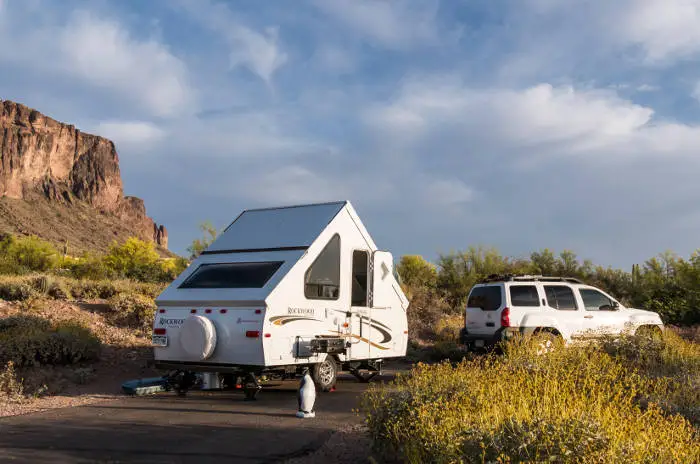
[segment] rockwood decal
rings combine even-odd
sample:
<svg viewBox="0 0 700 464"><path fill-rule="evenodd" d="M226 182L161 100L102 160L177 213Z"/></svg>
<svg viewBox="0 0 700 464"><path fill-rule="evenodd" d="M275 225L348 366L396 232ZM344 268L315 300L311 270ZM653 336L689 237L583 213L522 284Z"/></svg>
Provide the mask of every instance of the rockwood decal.
<svg viewBox="0 0 700 464"><path fill-rule="evenodd" d="M289 307L288 310L288 314L291 315L303 315L312 316L315 314L315 310L312 308L295 308Z"/></svg>
<svg viewBox="0 0 700 464"><path fill-rule="evenodd" d="M161 317L159 321L160 326L161 325L166 325L171 326L176 325L180 325L184 323L185 319L165 318Z"/></svg>

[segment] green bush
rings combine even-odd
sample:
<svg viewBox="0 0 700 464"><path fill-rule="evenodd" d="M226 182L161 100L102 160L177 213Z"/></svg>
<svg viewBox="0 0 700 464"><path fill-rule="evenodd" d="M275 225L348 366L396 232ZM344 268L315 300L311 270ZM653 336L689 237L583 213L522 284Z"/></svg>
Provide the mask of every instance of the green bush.
<svg viewBox="0 0 700 464"><path fill-rule="evenodd" d="M35 236L21 237L16 237L9 235L3 238L0 242L0 256L2 256L7 266L19 268L25 268L34 271L45 271L53 269L59 261L59 253L52 244Z"/></svg>
<svg viewBox="0 0 700 464"><path fill-rule="evenodd" d="M42 365L64 365L96 360L99 355L101 345L99 339L87 328L78 322L66 321L54 324L47 320L37 317L23 315L0 319L0 365L11 361L16 367L28 367Z"/></svg>
<svg viewBox="0 0 700 464"><path fill-rule="evenodd" d="M501 357L494 354L463 361L455 366L445 363L430 366L420 365L388 386L372 386L362 397L362 407L375 450L388 459L406 462L583 462L698 462L700 455L699 433L677 405L657 402L660 397L673 401L673 388L680 385L680 378L647 376L620 356L609 354L598 345L560 349L542 356L536 356L536 340L521 340L508 345Z"/></svg>
<svg viewBox="0 0 700 464"><path fill-rule="evenodd" d="M111 314L110 319L117 325L146 330L152 327L156 309L156 305L153 299L141 294L135 293L120 293L113 298L110 303Z"/></svg>

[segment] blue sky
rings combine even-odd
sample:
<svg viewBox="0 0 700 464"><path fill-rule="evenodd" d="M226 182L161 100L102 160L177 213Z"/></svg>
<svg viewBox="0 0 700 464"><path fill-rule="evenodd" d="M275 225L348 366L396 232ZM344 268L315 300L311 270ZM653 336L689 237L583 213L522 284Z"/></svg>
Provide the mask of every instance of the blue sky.
<svg viewBox="0 0 700 464"><path fill-rule="evenodd" d="M199 233L198 224L206 219L223 228L244 208L344 199L351 200L380 246L396 254L422 254L428 258L472 245L496 246L503 254L522 257L539 248L572 249L583 259L627 268L669 248L685 257L700 245L700 0L557 1L553 0L366 0L230 1L216 0L90 1L0 0L0 98L15 100L89 132L109 137L117 144L126 193L143 197L150 215L169 229L171 249L181 254Z"/></svg>

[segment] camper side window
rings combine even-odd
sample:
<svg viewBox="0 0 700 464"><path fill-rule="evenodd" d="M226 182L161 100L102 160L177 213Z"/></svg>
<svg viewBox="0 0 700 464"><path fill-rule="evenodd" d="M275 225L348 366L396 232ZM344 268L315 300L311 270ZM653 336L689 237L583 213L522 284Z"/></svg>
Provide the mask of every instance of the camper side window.
<svg viewBox="0 0 700 464"><path fill-rule="evenodd" d="M340 237L337 233L329 242L306 272L305 279L305 296L309 299L336 300L339 298L340 275Z"/></svg>
<svg viewBox="0 0 700 464"><path fill-rule="evenodd" d="M356 250L353 253L352 290L352 306L361 307L368 307L368 294L367 290L368 284L368 270L369 252Z"/></svg>

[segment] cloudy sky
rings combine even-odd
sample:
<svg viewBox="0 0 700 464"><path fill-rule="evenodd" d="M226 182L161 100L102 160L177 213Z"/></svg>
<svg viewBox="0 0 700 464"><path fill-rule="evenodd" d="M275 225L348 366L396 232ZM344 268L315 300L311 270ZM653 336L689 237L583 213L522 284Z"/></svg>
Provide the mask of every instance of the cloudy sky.
<svg viewBox="0 0 700 464"><path fill-rule="evenodd" d="M243 208L350 199L380 246L396 254L421 254L432 260L439 253L481 244L515 257L540 248L569 249L600 264L626 267L669 249L687 257L700 243L700 0L441 0L156 0L150 1L0 0L0 98L15 100L85 130L113 139L117 144L126 193L144 198L150 215L168 227L173 251L184 253L204 219L224 228Z"/></svg>

